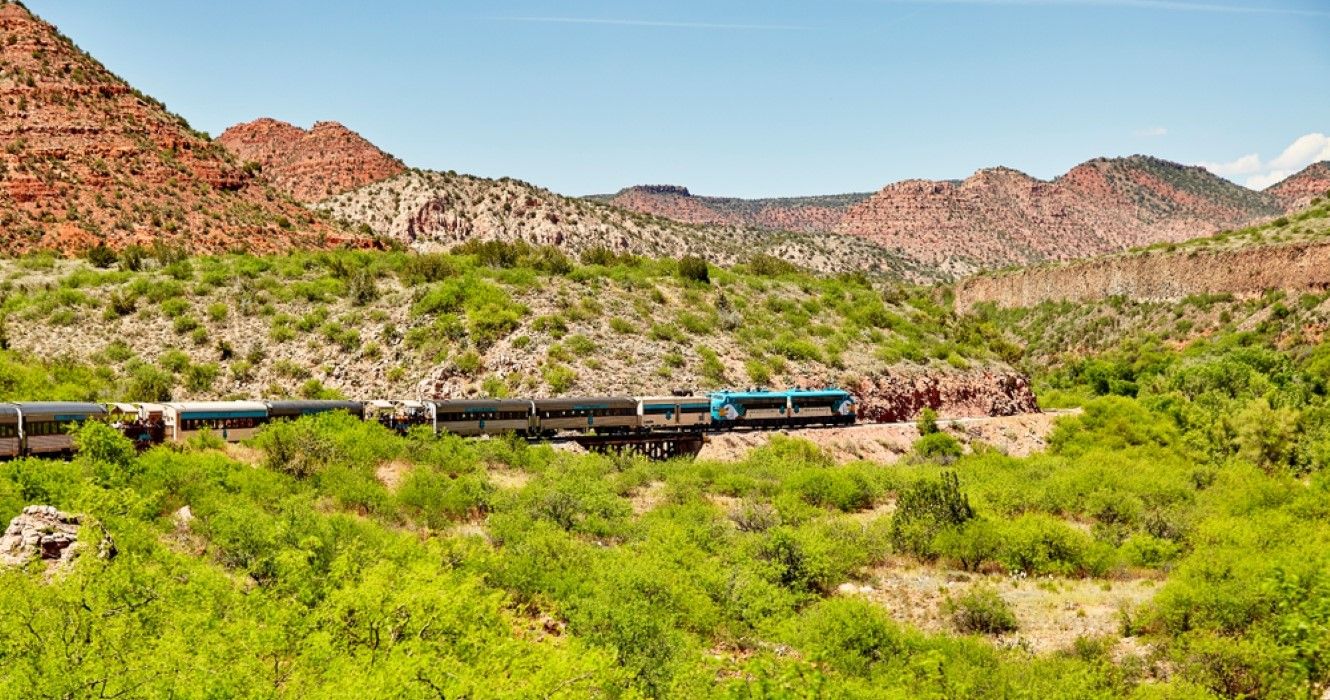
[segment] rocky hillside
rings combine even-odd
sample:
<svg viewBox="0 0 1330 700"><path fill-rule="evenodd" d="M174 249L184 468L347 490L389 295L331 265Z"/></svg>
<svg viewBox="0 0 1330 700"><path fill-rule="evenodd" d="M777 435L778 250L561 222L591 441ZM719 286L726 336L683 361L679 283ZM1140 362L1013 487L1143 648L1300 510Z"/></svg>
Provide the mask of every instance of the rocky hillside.
<svg viewBox="0 0 1330 700"><path fill-rule="evenodd" d="M1197 167L1189 167L1143 156L1092 160L1049 182L1006 168L982 170L962 182L913 180L892 184L850 210L836 230L866 238L908 258L957 273L1016 264L1085 257L1163 241L1178 241L1276 216L1285 209L1273 196L1244 189Z"/></svg>
<svg viewBox="0 0 1330 700"><path fill-rule="evenodd" d="M782 231L796 231L808 233L833 231L850 207L869 197L869 193L862 193L792 198L748 199L694 196L684 187L664 185L627 187L616 194L590 197L622 208L686 223L752 227Z"/></svg>
<svg viewBox="0 0 1330 700"><path fill-rule="evenodd" d="M264 177L280 190L302 202L311 203L375 182L392 177L406 170L405 165L398 159L384 152L355 132L336 122L327 121L317 122L308 130L275 119L264 118L230 127L217 140L243 162L258 163Z"/></svg>
<svg viewBox="0 0 1330 700"><path fill-rule="evenodd" d="M1086 302L1116 295L1138 301L1174 301L1197 295L1221 295L1252 296L1276 289L1295 294L1318 293L1330 288L1330 201L1323 197L1312 199L1313 206L1298 214L1277 219L1265 225L1176 244L1161 245L1117 255L1068 263L974 276L957 285L956 307L963 312L987 302L1002 308L1028 307L1056 301Z"/></svg>
<svg viewBox="0 0 1330 700"><path fill-rule="evenodd" d="M416 250L440 250L468 240L522 241L540 245L552 245L578 256L594 249L656 257L676 257L687 254L701 255L718 264L742 263L764 253L811 270L826 272L865 271L919 280L931 279L931 270L905 261L876 245L853 236L766 231L738 226L696 226L625 210L600 202L563 196L511 178L494 180L458 174L414 170L320 202L317 208L353 226L365 225L376 234L395 239Z"/></svg>
<svg viewBox="0 0 1330 700"><path fill-rule="evenodd" d="M920 291L913 296L860 279L816 277L801 273L767 274L712 268L710 284L682 279L673 261L639 260L590 265L552 259L551 253L514 246L504 255L422 255L350 252L202 258L160 266L148 259L140 272L94 270L87 262L38 257L0 262L8 289L0 316L0 369L8 395L23 395L29 382L12 358L77 358L51 367L65 387L57 398L138 400L278 396L321 396L330 390L356 397L450 397L668 393L672 390L755 386L845 386L860 392L866 417L902 419L929 405L947 415L1010 414L1035 408L1028 382L1006 365L993 328L968 325Z"/></svg>
<svg viewBox="0 0 1330 700"><path fill-rule="evenodd" d="M139 93L18 3L0 3L0 141L5 145L0 157L0 253L12 254L43 247L72 253L104 242L114 247L162 242L199 251L249 250L267 251L340 242L339 231L250 175L222 148L149 97Z"/></svg>
<svg viewBox="0 0 1330 700"><path fill-rule="evenodd" d="M1272 195L1285 205L1290 211L1305 208L1314 199L1320 197L1330 197L1330 161L1321 161L1312 165L1265 190L1266 194Z"/></svg>

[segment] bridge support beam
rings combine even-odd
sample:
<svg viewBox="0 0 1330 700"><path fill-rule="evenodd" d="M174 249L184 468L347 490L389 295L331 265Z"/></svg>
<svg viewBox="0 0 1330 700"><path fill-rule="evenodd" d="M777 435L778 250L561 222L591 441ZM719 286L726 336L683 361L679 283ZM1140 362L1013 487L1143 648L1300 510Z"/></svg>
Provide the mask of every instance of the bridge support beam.
<svg viewBox="0 0 1330 700"><path fill-rule="evenodd" d="M635 454L644 456L656 462L685 457L695 457L700 451L705 442L705 436L700 433L652 433L639 435L589 435L572 437L572 440L588 451L606 454Z"/></svg>

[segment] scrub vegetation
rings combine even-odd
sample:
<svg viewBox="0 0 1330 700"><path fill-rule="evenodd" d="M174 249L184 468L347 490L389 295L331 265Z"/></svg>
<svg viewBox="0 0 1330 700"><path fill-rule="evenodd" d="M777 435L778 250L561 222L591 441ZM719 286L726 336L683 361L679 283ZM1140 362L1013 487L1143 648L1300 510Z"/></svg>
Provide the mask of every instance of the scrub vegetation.
<svg viewBox="0 0 1330 700"><path fill-rule="evenodd" d="M89 424L77 438L87 449L69 462L21 460L0 464L0 514L41 503L96 518L117 544L115 558L79 557L69 569L0 570L0 695L35 695L322 697L707 697L732 698L1061 697L1084 698L1321 697L1330 681L1330 347L1315 330L1322 298L1192 299L1172 306L1111 301L1099 307L952 314L943 294L886 290L855 280L713 267L685 280L668 260L593 266L533 250L511 267L498 247L421 258L387 254L182 260L145 272L47 270L117 280L10 292L7 328L39 312L105 313L107 293L189 300L178 312L211 331L246 315L194 297L213 265L303 270L267 292L274 325L319 342L341 341L331 322L387 348L370 326L383 298L402 300L402 317L455 331L467 371L483 374L491 361L483 342L537 348L553 383L572 388L611 337L663 332L674 351L661 365L680 372L698 346L710 376L736 372L711 339L732 312L741 318L731 333L759 347L738 371L782 372L797 363L828 362L834 338L871 340L874 354L916 336L929 362L1010 356L1030 371L1046 405L1080 408L1059 420L1044 452L1018 458L954 436L926 412L911 454L892 464L838 462L810 442L778 436L735 462L668 462L570 453L517 441L395 433L334 413L269 426L246 447L208 440L136 454L106 427ZM184 380L203 386L269 363L314 395L326 395L325 376L268 346L257 351L233 342L231 359L199 361L186 344L146 357L124 341L81 360L0 350L0 400L173 394ZM341 291L333 260L385 267L361 275L362 306ZM1159 323L1188 318L1205 332L1162 336ZM544 308L522 290L538 286L564 300ZM1120 318L1095 336L1087 318ZM571 281L608 292L573 295ZM796 321L809 332L781 338Z"/></svg>
<svg viewBox="0 0 1330 700"><path fill-rule="evenodd" d="M102 426L87 427L79 440L100 446L69 462L23 460L0 465L0 513L41 502L96 516L115 539L119 555L108 561L82 556L72 570L0 572L0 632L7 694L75 695L87 688L153 697L188 681L195 695L469 697L1317 697L1330 686L1330 507L1327 349L1292 355L1240 334L1153 355L1111 353L1056 369L1042 380L1084 411L1061 420L1045 453L1019 459L981 448L943 459L927 450L893 465L835 462L808 442L780 437L736 463L663 462L569 454L506 440L469 441L423 434L402 437L339 414L268 426L244 455L205 443L135 456ZM1139 605L1121 608L1114 629L1038 653L1020 641L1030 619L1006 600L1081 581L1113 586L1154 581L1154 594ZM897 603L863 593L899 567L921 566L970 578L974 585L941 604L951 629L923 631L901 620ZM28 391L81 380L8 361Z"/></svg>
<svg viewBox="0 0 1330 700"><path fill-rule="evenodd" d="M80 371L97 376L96 382L70 381L58 398L147 400L295 395L311 379L346 396L414 395L421 379L439 380L452 395L547 395L565 392L664 393L681 386L703 389L808 383L834 384L908 364L921 368L998 364L1011 353L995 327L951 313L943 293L852 275L822 277L762 261L727 269L696 257L658 261L596 249L575 259L551 247L476 241L439 254L346 251L268 256L187 257L167 248L100 253L91 261L67 261L40 254L0 263L0 346L25 365L43 365L59 375ZM196 366L213 366L210 382L200 378Z"/></svg>

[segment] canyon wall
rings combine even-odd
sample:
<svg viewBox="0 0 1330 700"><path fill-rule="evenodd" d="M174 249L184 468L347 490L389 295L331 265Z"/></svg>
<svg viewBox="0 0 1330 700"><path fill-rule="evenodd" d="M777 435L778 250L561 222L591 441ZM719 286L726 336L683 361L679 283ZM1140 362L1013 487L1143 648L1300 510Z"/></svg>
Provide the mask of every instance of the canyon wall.
<svg viewBox="0 0 1330 700"><path fill-rule="evenodd" d="M992 303L1004 308L1027 307L1050 301L1086 302L1120 295L1136 300L1159 301L1180 300L1190 295L1231 293L1238 296L1280 289L1293 293L1321 292L1330 287L1330 242L1311 241L1280 245L1212 250L1159 251L972 277L956 285L956 311L967 312L979 303Z"/></svg>

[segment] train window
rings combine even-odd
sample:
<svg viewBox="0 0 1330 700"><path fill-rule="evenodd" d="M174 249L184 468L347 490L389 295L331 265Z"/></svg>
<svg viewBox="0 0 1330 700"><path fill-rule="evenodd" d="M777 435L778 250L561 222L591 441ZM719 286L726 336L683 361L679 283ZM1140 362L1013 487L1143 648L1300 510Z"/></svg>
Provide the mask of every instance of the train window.
<svg viewBox="0 0 1330 700"><path fill-rule="evenodd" d="M182 430L187 431L197 431L205 429L214 430L226 430L247 429L257 427L259 421L254 418L223 418L221 419L187 419L182 421Z"/></svg>
<svg viewBox="0 0 1330 700"><path fill-rule="evenodd" d="M52 421L44 421L42 422L31 422L26 424L25 429L26 434L32 436L42 436L61 435L67 433L66 424Z"/></svg>
<svg viewBox="0 0 1330 700"><path fill-rule="evenodd" d="M708 404L683 404L680 408L681 413L709 413L712 407Z"/></svg>
<svg viewBox="0 0 1330 700"><path fill-rule="evenodd" d="M18 436L18 425L0 425L0 438L14 438Z"/></svg>

